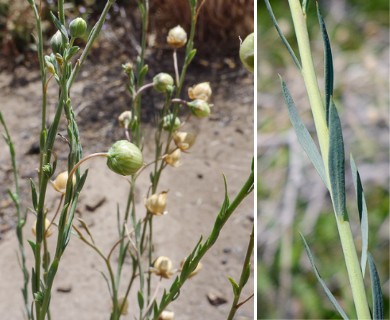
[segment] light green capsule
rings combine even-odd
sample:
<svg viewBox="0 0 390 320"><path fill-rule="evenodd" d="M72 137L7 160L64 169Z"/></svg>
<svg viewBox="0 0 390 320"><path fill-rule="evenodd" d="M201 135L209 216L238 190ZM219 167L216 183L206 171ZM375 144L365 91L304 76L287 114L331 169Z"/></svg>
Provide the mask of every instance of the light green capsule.
<svg viewBox="0 0 390 320"><path fill-rule="evenodd" d="M78 17L70 22L69 27L70 35L74 38L78 38L82 37L85 33L87 28L87 24L85 20L80 17Z"/></svg>
<svg viewBox="0 0 390 320"><path fill-rule="evenodd" d="M196 99L192 101L187 103L193 115L197 116L195 117L201 118L208 117L210 114L211 110L210 109L210 105L205 101L200 99Z"/></svg>
<svg viewBox="0 0 390 320"><path fill-rule="evenodd" d="M140 150L137 146L130 142L126 140L121 140L114 143L108 152L107 165L112 171L118 174L125 176L132 175L136 173L143 165L143 158L142 154Z"/></svg>
<svg viewBox="0 0 390 320"><path fill-rule="evenodd" d="M239 51L239 55L242 62L245 68L252 73L254 72L254 33L250 33L245 39L242 43Z"/></svg>
<svg viewBox="0 0 390 320"><path fill-rule="evenodd" d="M156 91L164 93L172 90L174 85L174 82L173 77L166 73L158 73L153 79L153 86Z"/></svg>

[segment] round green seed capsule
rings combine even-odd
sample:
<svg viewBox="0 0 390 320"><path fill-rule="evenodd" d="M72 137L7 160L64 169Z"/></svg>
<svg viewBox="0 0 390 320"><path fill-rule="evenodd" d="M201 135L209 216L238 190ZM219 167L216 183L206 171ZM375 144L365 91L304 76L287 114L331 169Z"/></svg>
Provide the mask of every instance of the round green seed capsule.
<svg viewBox="0 0 390 320"><path fill-rule="evenodd" d="M82 37L85 33L87 28L87 24L85 20L79 17L70 22L69 27L70 35L74 38L78 38Z"/></svg>
<svg viewBox="0 0 390 320"><path fill-rule="evenodd" d="M136 173L143 165L143 158L142 154L140 150L137 146L130 142L126 140L121 140L114 143L108 152L107 165L112 171L118 174L125 176L132 175Z"/></svg>
<svg viewBox="0 0 390 320"><path fill-rule="evenodd" d="M173 77L166 73L158 73L153 79L153 86L156 91L164 93L165 92L172 90L174 83Z"/></svg>
<svg viewBox="0 0 390 320"><path fill-rule="evenodd" d="M239 54L241 61L246 69L252 73L254 72L254 33L250 33L245 39L242 43L240 49Z"/></svg>

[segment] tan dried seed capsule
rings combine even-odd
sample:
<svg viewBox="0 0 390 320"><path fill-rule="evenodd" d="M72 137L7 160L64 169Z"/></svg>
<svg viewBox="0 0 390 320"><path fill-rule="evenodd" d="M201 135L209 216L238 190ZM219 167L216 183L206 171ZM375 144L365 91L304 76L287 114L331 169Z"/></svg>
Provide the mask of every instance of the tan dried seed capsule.
<svg viewBox="0 0 390 320"><path fill-rule="evenodd" d="M162 193L156 194L151 195L148 199L145 200L145 206L149 212L153 214L158 216L167 214L166 208L167 204L167 193L168 192L164 191Z"/></svg>
<svg viewBox="0 0 390 320"><path fill-rule="evenodd" d="M169 258L164 256L159 256L155 261L152 268L151 267L151 272L157 275L167 279L171 277L174 273L172 267L173 269L173 265L172 262Z"/></svg>
<svg viewBox="0 0 390 320"><path fill-rule="evenodd" d="M182 47L186 44L187 40L187 34L185 30L179 25L169 30L167 38L167 42L170 46L174 48L178 48Z"/></svg>

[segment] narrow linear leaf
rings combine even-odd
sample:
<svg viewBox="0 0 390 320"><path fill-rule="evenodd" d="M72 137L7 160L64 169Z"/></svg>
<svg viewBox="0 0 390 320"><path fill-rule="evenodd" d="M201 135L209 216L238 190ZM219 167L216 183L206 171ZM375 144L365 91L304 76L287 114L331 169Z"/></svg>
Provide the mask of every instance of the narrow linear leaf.
<svg viewBox="0 0 390 320"><path fill-rule="evenodd" d="M137 295L139 308L142 310L144 307L144 299L143 295L141 291L138 291Z"/></svg>
<svg viewBox="0 0 390 320"><path fill-rule="evenodd" d="M251 268L251 264L249 263L245 268L243 275L242 282L242 287L246 285L246 284L249 279Z"/></svg>
<svg viewBox="0 0 390 320"><path fill-rule="evenodd" d="M230 282L232 286L234 296L238 296L239 294L239 286L235 281L233 278L229 277L228 278L228 279Z"/></svg>
<svg viewBox="0 0 390 320"><path fill-rule="evenodd" d="M324 64L325 86L325 99L326 119L328 127L329 125L329 112L331 96L333 96L334 77L333 62L332 53L329 39L325 23L319 9L318 2L317 4L317 14L322 35L324 46Z"/></svg>
<svg viewBox="0 0 390 320"><path fill-rule="evenodd" d="M50 14L50 15L56 27L67 40L68 38L68 34L66 29L64 25L62 25L60 21L57 18L51 11Z"/></svg>
<svg viewBox="0 0 390 320"><path fill-rule="evenodd" d="M34 183L32 179L30 177L30 182L32 197L32 201L34 209L35 210L37 211L38 205L38 200L36 188Z"/></svg>
<svg viewBox="0 0 390 320"><path fill-rule="evenodd" d="M365 269L367 261L368 241L368 212L364 194L359 172L358 171L354 160L351 154L350 156L350 163L352 174L353 182L357 199L357 204L359 215L361 231L362 240L361 259L361 268L363 277L365 273Z"/></svg>
<svg viewBox="0 0 390 320"><path fill-rule="evenodd" d="M324 290L327 296L340 315L343 319L348 319L347 315L339 304L334 296L329 289L326 284L321 277L316 266L315 267L314 258L308 245L303 235L300 233L302 239L305 247L306 252L314 272L317 278Z"/></svg>
<svg viewBox="0 0 390 320"><path fill-rule="evenodd" d="M327 185L326 175L322 158L310 134L301 119L291 95L285 83L280 76L281 81L282 91L284 96L285 102L288 108L289 117L292 124L296 133L298 140L301 146L311 161L325 185L329 188Z"/></svg>
<svg viewBox="0 0 390 320"><path fill-rule="evenodd" d="M113 295L111 289L110 282L107 276L101 271L98 272L101 274L105 281L107 285L109 293L112 299Z"/></svg>
<svg viewBox="0 0 390 320"><path fill-rule="evenodd" d="M302 9L305 14L308 10L308 8L309 0L303 0L302 3Z"/></svg>
<svg viewBox="0 0 390 320"><path fill-rule="evenodd" d="M282 41L286 47L296 66L301 70L301 65L292 48L287 40L283 34L278 24L274 14L271 6L269 2L269 0L264 0L267 8L267 10L279 35Z"/></svg>
<svg viewBox="0 0 390 320"><path fill-rule="evenodd" d="M347 217L345 194L345 180L344 147L341 124L334 101L331 101L329 123L329 166L330 188L334 210L337 215L341 215L345 220Z"/></svg>
<svg viewBox="0 0 390 320"><path fill-rule="evenodd" d="M187 57L187 64L190 64L191 62L194 58L197 52L196 48L195 50L194 48L193 51L192 49Z"/></svg>
<svg viewBox="0 0 390 320"><path fill-rule="evenodd" d="M373 318L374 320L379 319L384 319L384 309L383 298L379 276L376 268L375 263L371 254L368 254L368 262L371 280L372 293L373 305Z"/></svg>

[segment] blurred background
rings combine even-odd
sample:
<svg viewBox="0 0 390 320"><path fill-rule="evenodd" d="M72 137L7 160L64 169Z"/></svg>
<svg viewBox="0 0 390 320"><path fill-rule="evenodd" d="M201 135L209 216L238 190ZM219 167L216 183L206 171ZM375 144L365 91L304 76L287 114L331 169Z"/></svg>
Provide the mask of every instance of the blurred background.
<svg viewBox="0 0 390 320"><path fill-rule="evenodd" d="M299 319L326 319L339 318L315 277L306 254L299 232L305 236L314 255L319 272L348 315L355 317L348 280L330 200L322 182L298 143L288 117L287 110L282 96L278 74L286 81L302 117L310 132L315 132L303 82L299 73L277 34L268 15L263 1L258 1L258 185L258 318ZM385 0L372 1L356 0L318 1L327 26L333 53L335 76L335 100L341 119L345 144L346 160L352 152L360 172L367 201L369 220L369 251L373 254L381 279L385 302L386 318L389 317L389 83L389 2ZM308 21L314 59L320 86L323 86L323 44L318 25L314 1L310 1ZM295 39L286 1L270 1L281 28L296 52ZM358 250L360 245L359 221L349 167L347 173L348 207ZM367 291L371 302L371 292L368 271L366 269Z"/></svg>

